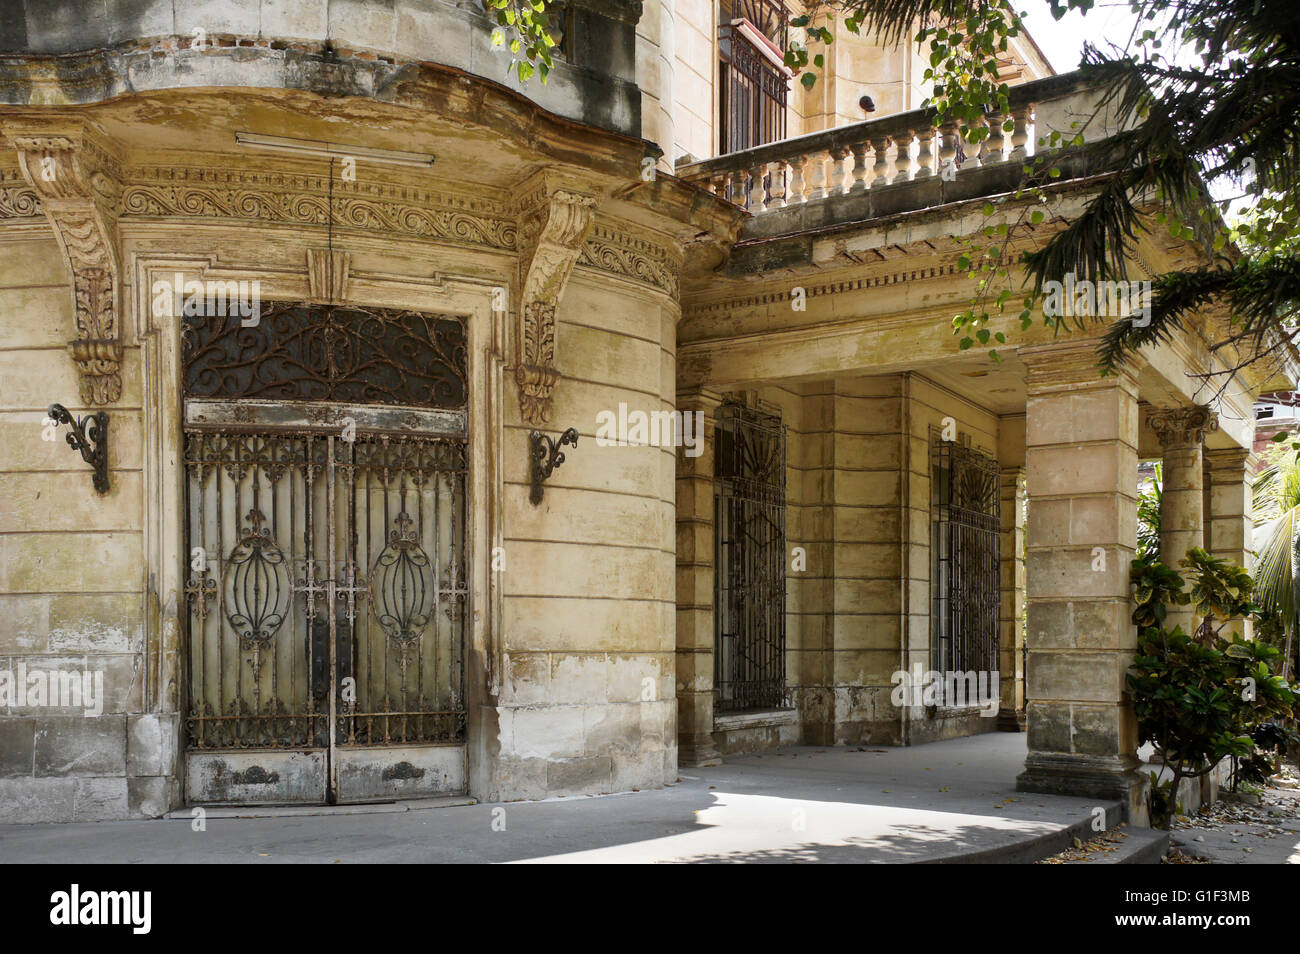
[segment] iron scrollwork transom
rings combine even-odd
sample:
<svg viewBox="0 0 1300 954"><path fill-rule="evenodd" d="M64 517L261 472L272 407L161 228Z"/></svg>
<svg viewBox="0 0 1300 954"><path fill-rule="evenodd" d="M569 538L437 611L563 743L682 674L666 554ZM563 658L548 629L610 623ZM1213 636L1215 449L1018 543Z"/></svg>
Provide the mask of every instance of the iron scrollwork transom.
<svg viewBox="0 0 1300 954"><path fill-rule="evenodd" d="M456 409L467 405L467 337L462 317L398 310L269 301L262 305L259 321L246 326L239 316L183 319L184 383L185 397L205 399L261 399L395 405Z"/></svg>

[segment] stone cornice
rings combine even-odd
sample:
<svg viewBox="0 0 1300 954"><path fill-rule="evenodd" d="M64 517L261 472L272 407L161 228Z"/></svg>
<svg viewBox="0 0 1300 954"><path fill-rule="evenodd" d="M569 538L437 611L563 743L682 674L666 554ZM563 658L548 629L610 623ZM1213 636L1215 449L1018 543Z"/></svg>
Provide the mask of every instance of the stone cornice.
<svg viewBox="0 0 1300 954"><path fill-rule="evenodd" d="M955 261L958 253L952 253L953 262L915 267L900 267L890 270L871 269L871 274L859 274L870 266L859 265L853 270L859 273L858 277L833 279L814 282L798 276L791 276L784 279L780 288L755 291L733 297L701 302L683 307L683 321L733 312L738 309L790 303L793 287L802 287L808 299L916 281L945 278L965 273L957 268Z"/></svg>
<svg viewBox="0 0 1300 954"><path fill-rule="evenodd" d="M1225 473L1236 474L1242 471L1253 475L1261 456L1251 448L1233 447L1224 448L1205 448L1204 453L1206 468L1213 473Z"/></svg>
<svg viewBox="0 0 1300 954"><path fill-rule="evenodd" d="M1103 378L1098 367L1095 339L1016 348L1017 355L1027 366L1026 381L1029 395L1096 388L1121 387L1136 395L1138 391L1137 368L1125 365L1114 374Z"/></svg>
<svg viewBox="0 0 1300 954"><path fill-rule="evenodd" d="M451 65L380 51L353 49L340 40L279 39L257 33L253 20L253 33L208 33L204 50L195 49L190 34L149 36L126 40L110 48L52 54L0 53L0 105L43 108L49 105L89 105L127 96L190 88L238 90L281 89L311 93L323 97L356 97L406 107L427 108L436 103L441 116L491 126L545 153L552 162L585 155L588 162L631 179L650 145L629 134L551 112L521 92L491 78ZM637 94L630 78L598 73L612 99L625 100ZM551 82L592 73L559 60ZM485 19L481 21L485 33L491 28Z"/></svg>

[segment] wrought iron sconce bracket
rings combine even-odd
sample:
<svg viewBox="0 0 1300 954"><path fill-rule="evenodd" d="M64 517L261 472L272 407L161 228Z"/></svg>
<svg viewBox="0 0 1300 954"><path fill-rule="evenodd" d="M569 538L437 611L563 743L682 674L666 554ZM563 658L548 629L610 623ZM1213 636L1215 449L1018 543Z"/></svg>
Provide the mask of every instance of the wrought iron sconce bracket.
<svg viewBox="0 0 1300 954"><path fill-rule="evenodd" d="M576 428L569 427L555 440L537 430L531 431L529 439L529 449L531 482L530 501L533 505L539 505L543 498L543 483L566 460L562 448L566 445L577 446L579 436Z"/></svg>
<svg viewBox="0 0 1300 954"><path fill-rule="evenodd" d="M81 453L82 459L93 467L93 486L97 493L104 494L109 490L108 461L108 416L106 412L100 411L82 418L75 418L63 405L55 403L50 405L47 411L48 418L56 425L65 424L71 428L66 436L67 444Z"/></svg>

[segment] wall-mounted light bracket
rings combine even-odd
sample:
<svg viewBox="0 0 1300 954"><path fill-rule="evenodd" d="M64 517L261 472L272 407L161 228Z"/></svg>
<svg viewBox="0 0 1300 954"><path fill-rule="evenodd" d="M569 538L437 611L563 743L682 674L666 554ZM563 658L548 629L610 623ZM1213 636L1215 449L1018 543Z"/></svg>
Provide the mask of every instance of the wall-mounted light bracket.
<svg viewBox="0 0 1300 954"><path fill-rule="evenodd" d="M566 460L562 449L566 444L576 447L578 442L578 433L576 428L570 427L563 432L557 441L535 430L530 433L529 446L531 485L530 502L535 505L540 504L543 498L543 482Z"/></svg>
<svg viewBox="0 0 1300 954"><path fill-rule="evenodd" d="M81 453L82 459L93 467L93 486L98 493L105 494L109 489L108 464L108 416L106 412L100 411L82 418L75 418L63 405L55 403L49 406L47 416L55 425L66 424L70 429L66 436L67 444Z"/></svg>

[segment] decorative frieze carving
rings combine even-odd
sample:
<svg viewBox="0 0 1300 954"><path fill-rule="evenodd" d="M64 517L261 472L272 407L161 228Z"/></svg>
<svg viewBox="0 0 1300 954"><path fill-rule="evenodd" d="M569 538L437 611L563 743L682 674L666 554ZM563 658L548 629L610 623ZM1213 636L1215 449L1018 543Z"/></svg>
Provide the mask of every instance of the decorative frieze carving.
<svg viewBox="0 0 1300 954"><path fill-rule="evenodd" d="M0 220L44 217L39 195L27 183L24 176L18 168L0 170Z"/></svg>
<svg viewBox="0 0 1300 954"><path fill-rule="evenodd" d="M78 369L81 401L85 405L104 405L120 400L122 345L120 339L118 266L116 248L116 222L120 191L120 169L100 136L86 127L54 134L8 128L5 134L16 149L22 174L37 195L68 262L72 275L77 338L68 345Z"/></svg>
<svg viewBox="0 0 1300 954"><path fill-rule="evenodd" d="M557 304L594 222L596 198L558 185L543 172L524 193L527 197L520 218L521 271L520 348L515 368L515 377L522 415L528 424L541 425L550 419L553 391L559 375L555 367Z"/></svg>
<svg viewBox="0 0 1300 954"><path fill-rule="evenodd" d="M681 261L668 247L631 236L598 222L584 244L577 263L579 267L587 267L626 278L662 290L676 300L680 292Z"/></svg>
<svg viewBox="0 0 1300 954"><path fill-rule="evenodd" d="M133 170L123 191L122 212L123 217L205 217L324 226L329 222L329 184L326 176L181 167L150 167ZM518 219L502 204L485 196L463 196L406 186L335 182L334 201L336 228L356 228L510 251L521 248ZM676 299L679 295L681 264L671 243L659 243L608 224L594 225L581 247L577 266L610 274L658 290ZM537 187L526 194L525 204L541 202L546 192ZM5 215L3 184L0 184L0 219Z"/></svg>
<svg viewBox="0 0 1300 954"><path fill-rule="evenodd" d="M232 218L326 226L330 218L330 193L328 176L265 172L245 172L187 167L136 169L123 193L123 215ZM516 247L516 224L503 207L486 198L454 196L408 186L335 182L333 197L335 227L373 230L511 250Z"/></svg>
<svg viewBox="0 0 1300 954"><path fill-rule="evenodd" d="M1218 429L1218 420L1215 412L1204 406L1190 406L1192 407L1153 408L1148 412L1147 423L1156 434L1162 448L1174 445L1199 444L1203 442L1207 434Z"/></svg>

